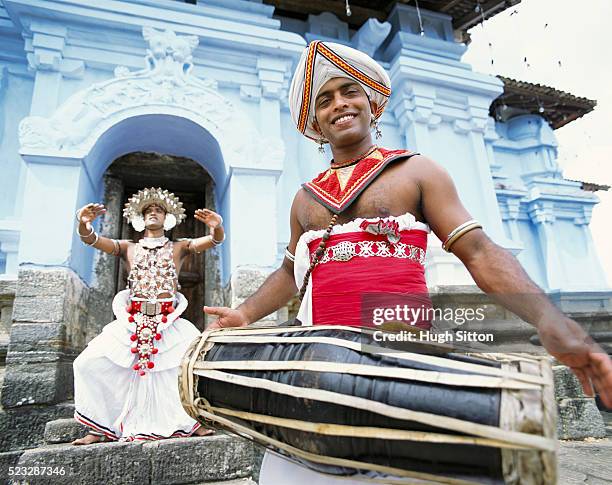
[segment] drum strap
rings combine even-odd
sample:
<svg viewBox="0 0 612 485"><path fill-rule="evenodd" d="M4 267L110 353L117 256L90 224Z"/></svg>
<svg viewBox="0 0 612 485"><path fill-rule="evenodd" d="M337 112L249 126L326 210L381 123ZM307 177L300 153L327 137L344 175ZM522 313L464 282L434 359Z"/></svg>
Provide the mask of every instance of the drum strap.
<svg viewBox="0 0 612 485"><path fill-rule="evenodd" d="M198 399L194 404L197 408L200 416L224 426L244 436L250 436L256 441L290 453L303 459L319 463L351 468L376 471L385 474L420 480L423 485L430 484L465 485L481 485L476 482L440 476L422 472L416 472L369 463L320 455L302 450L274 439L227 419L207 411L202 399ZM415 484L415 481L395 480L386 478L379 480L360 477L360 480L376 483L395 484Z"/></svg>
<svg viewBox="0 0 612 485"><path fill-rule="evenodd" d="M255 378L212 370L200 370L195 374L214 380L231 383L242 386L263 389L301 399L316 400L360 409L397 419L413 421L431 426L444 428L472 435L499 440L511 444L547 451L557 451L557 441L536 435L503 429L496 427L439 415L406 409L367 399L319 389L303 388L259 378Z"/></svg>
<svg viewBox="0 0 612 485"><path fill-rule="evenodd" d="M240 339L240 344L301 343L323 343L351 349L358 352L363 352L378 355L387 352L395 358L434 365L444 368L450 368L479 374L496 376L509 378L534 384L545 385L546 381L539 376L503 370L499 368L464 362L429 355L405 352L397 352L381 347L330 337L298 337L246 336L248 331L238 330L242 335ZM217 333L208 337L208 342L229 343L236 343L231 330ZM286 327L283 331L288 331Z"/></svg>
<svg viewBox="0 0 612 485"><path fill-rule="evenodd" d="M220 407L206 406L210 411L219 414L236 417L247 420L324 435L380 439L414 441L421 442L475 445L514 449L531 449L530 447L511 444L498 440L477 437L415 431L388 428L342 425L327 423L316 423L265 415L242 411L238 411Z"/></svg>
<svg viewBox="0 0 612 485"><path fill-rule="evenodd" d="M400 379L463 387L533 390L541 390L542 386L504 377L476 375L472 374L460 374L398 367L392 368L358 364L345 364L323 361L266 361L256 360L254 361L199 361L194 365L194 370L228 370L267 371L286 370L334 373Z"/></svg>

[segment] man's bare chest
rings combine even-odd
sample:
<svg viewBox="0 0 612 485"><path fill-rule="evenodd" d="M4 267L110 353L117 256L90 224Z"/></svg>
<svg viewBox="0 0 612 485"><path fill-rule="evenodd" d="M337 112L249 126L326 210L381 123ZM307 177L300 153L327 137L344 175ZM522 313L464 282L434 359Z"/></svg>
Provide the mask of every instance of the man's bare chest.
<svg viewBox="0 0 612 485"><path fill-rule="evenodd" d="M336 222L339 225L358 218L372 218L397 216L410 212L420 219L420 191L416 183L409 179L399 180L393 177L393 170L389 170L389 173L382 174L365 189L359 196L356 201L340 214ZM299 221L304 231L323 229L328 226L333 215L334 214L313 198L309 197L307 203L301 209L299 213Z"/></svg>

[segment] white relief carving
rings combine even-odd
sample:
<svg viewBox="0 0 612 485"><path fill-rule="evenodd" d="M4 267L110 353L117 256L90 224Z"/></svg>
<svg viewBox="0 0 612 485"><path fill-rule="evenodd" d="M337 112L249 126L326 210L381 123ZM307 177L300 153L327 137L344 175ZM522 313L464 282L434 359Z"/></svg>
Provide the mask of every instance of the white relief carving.
<svg viewBox="0 0 612 485"><path fill-rule="evenodd" d="M144 69L132 73L126 66L117 66L112 79L94 85L72 96L49 118L27 117L19 124L19 136L22 149L47 150L51 152L58 152L86 154L101 134L115 123L130 116L130 111L152 108L147 112L155 112L158 107L188 113L190 118L208 130L218 140L227 163L239 161L241 165L255 165L272 160L282 163L284 156L284 145L281 140L265 138L260 135L250 120L219 93L215 80L200 79L193 75L192 53L198 44L197 36L180 36L169 30L162 31L149 27L143 27L143 37L148 43Z"/></svg>

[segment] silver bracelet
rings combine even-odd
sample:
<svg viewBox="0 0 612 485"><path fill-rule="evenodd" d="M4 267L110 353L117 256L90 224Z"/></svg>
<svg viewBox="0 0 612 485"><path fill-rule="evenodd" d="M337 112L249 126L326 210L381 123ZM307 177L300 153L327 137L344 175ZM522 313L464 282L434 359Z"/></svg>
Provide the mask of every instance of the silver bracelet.
<svg viewBox="0 0 612 485"><path fill-rule="evenodd" d="M214 231L210 233L210 238L215 246L217 246L223 242L224 240L225 242L225 230L223 233L223 239L220 240L222 241L217 241L219 240L215 239L215 233ZM219 227L221 226L216 226ZM219 217L221 217L220 215Z"/></svg>
<svg viewBox="0 0 612 485"><path fill-rule="evenodd" d="M81 241L86 245L91 247L93 246L98 242L99 238L99 237L98 233L94 233L96 232L93 233L95 237L94 241L90 244L84 241Z"/></svg>
<svg viewBox="0 0 612 485"><path fill-rule="evenodd" d="M79 229L78 225L76 229L76 234L81 238L85 238L91 236L93 233L94 235L94 229L92 224L91 231L89 234L85 235L80 234L78 230Z"/></svg>
<svg viewBox="0 0 612 485"><path fill-rule="evenodd" d="M222 240L216 240L212 234L210 235L212 243L216 246L217 246L223 243L225 239L225 233Z"/></svg>
<svg viewBox="0 0 612 485"><path fill-rule="evenodd" d="M294 262L295 260L295 255L294 255L289 251L288 247L286 247L285 252L285 256L290 262Z"/></svg>

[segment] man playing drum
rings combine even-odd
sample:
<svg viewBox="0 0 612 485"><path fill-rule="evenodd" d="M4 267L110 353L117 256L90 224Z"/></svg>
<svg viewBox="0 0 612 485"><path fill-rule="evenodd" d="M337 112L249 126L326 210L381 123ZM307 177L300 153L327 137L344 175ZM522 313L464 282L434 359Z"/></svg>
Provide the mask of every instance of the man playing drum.
<svg viewBox="0 0 612 485"><path fill-rule="evenodd" d="M182 204L175 195L159 188L146 188L131 197L125 207L124 215L138 233L144 230L144 237L137 243L100 237L94 230L92 222L107 210L100 204L89 204L77 211L78 233L83 243L110 254L124 258L129 271L128 289L119 292L113 300L113 311L117 319L104 327L102 333L92 340L74 362L75 394L75 419L89 428L87 436L73 441L74 445L86 445L104 441L145 441L210 433L187 415L182 407L176 386L177 373L181 358L190 343L199 333L196 327L180 316L188 306L185 298L179 291L178 276L184 258L222 243L224 236L221 216L208 209L195 210L195 218L209 227L210 235L195 239L173 242L163 235L186 217Z"/></svg>
<svg viewBox="0 0 612 485"><path fill-rule="evenodd" d="M320 145L329 142L333 156L330 168L302 187L295 196L290 213L291 237L283 263L252 296L235 309L205 307L204 312L219 318L208 328L245 326L257 321L287 303L301 286L301 305L298 316L303 325L331 324L360 325L360 296L369 291L425 295L424 259L429 228L444 242L443 248L457 256L466 266L478 286L524 320L534 325L545 348L561 362L571 368L589 395L596 387L605 405L612 406L612 361L575 321L565 317L530 279L516 259L492 241L462 205L453 182L445 170L427 157L402 150L389 150L373 145L371 129L379 133L378 121L390 96L390 80L383 68L367 55L346 46L315 41L307 47L296 70L289 95L292 117L300 132ZM274 455L267 454L261 472L261 484L276 484L289 475L293 484L361 483L331 478L300 467ZM520 300L510 295L525 295Z"/></svg>

